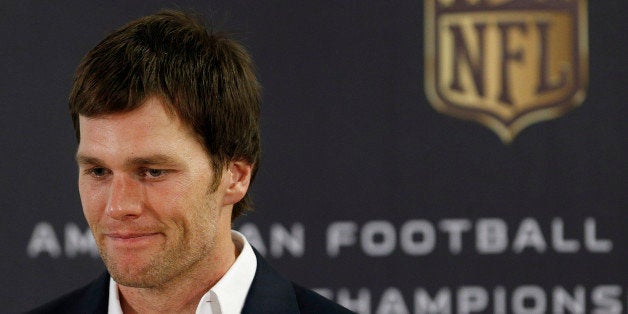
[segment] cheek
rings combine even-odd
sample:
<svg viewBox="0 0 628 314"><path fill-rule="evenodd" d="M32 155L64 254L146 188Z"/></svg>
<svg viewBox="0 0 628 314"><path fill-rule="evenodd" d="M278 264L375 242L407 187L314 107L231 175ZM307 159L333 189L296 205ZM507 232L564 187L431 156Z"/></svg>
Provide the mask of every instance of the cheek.
<svg viewBox="0 0 628 314"><path fill-rule="evenodd" d="M168 211L167 215L181 228L192 234L199 236L203 236L206 232L211 231L211 227L215 220L216 208L216 202L213 195L208 195L208 187L200 184L196 186L187 186L181 189L171 190L168 192L158 193L158 199L153 199L152 203L163 210L160 212Z"/></svg>
<svg viewBox="0 0 628 314"><path fill-rule="evenodd" d="M184 215L193 211L195 207L199 206L206 196L208 189L208 183L204 180L199 179L193 175L179 175L169 180L149 185L144 190L146 202L154 207L170 211L179 212Z"/></svg>
<svg viewBox="0 0 628 314"><path fill-rule="evenodd" d="M104 188L95 186L81 181L79 179L79 194L84 214L86 218L90 223L98 217L100 213L104 213L105 208L107 199L106 196L106 192Z"/></svg>

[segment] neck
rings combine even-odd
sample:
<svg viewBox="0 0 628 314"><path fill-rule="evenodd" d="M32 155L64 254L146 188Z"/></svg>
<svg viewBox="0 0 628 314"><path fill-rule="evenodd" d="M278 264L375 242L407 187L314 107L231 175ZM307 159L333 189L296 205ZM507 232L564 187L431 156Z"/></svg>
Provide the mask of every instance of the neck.
<svg viewBox="0 0 628 314"><path fill-rule="evenodd" d="M199 300L221 279L235 261L238 253L229 231L224 239L218 239L212 251L208 256L191 267L184 273L159 286L148 288L137 288L118 285L121 306L124 313L194 313L198 305Z"/></svg>

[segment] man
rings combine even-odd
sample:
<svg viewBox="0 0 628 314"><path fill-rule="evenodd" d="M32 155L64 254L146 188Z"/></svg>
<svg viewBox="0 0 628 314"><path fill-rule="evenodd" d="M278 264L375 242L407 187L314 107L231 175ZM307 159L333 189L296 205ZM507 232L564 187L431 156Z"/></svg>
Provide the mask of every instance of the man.
<svg viewBox="0 0 628 314"><path fill-rule="evenodd" d="M260 313L341 313L349 311L315 293L283 279L272 270L241 234L230 230L232 221L251 207L247 192L256 172L260 157L259 116L260 88L255 77L251 60L244 48L225 35L210 33L195 19L181 12L165 11L132 22L108 36L88 53L78 67L70 97L70 110L79 144L76 156L79 168L79 191L84 213L108 272L87 286L35 310L39 313Z"/></svg>

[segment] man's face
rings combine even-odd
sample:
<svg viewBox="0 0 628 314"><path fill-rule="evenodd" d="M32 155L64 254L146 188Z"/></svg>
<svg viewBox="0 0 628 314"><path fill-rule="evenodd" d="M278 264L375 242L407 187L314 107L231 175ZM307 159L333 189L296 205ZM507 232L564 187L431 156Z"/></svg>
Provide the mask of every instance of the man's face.
<svg viewBox="0 0 628 314"><path fill-rule="evenodd" d="M133 287L155 287L185 275L199 265L211 263L211 256L215 256L216 242L223 241L229 231L231 212L224 203L224 183L214 192L210 191L213 175L210 158L190 130L182 125L179 119L168 114L158 98L149 98L140 108L130 112L101 116L93 118L79 117L81 138L77 154L79 169L79 190L84 213L96 240L102 257L113 278L120 284Z"/></svg>

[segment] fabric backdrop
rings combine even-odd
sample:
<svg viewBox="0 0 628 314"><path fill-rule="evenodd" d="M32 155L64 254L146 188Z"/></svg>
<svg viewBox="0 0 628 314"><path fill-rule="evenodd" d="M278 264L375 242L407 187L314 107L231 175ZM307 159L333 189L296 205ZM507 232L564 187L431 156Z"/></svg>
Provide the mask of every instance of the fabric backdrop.
<svg viewBox="0 0 628 314"><path fill-rule="evenodd" d="M202 13L222 29L233 30L254 56L264 90L262 114L263 162L252 192L256 210L235 224L282 274L360 313L476 313L483 312L580 313L626 313L628 307L627 230L627 70L625 2L569 0L343 1L24 1L4 1L0 7L0 145L4 152L0 162L1 312L20 312L89 282L104 269L83 218L76 184L75 141L66 103L73 72L82 56L109 32L131 20L164 8L190 9Z"/></svg>

